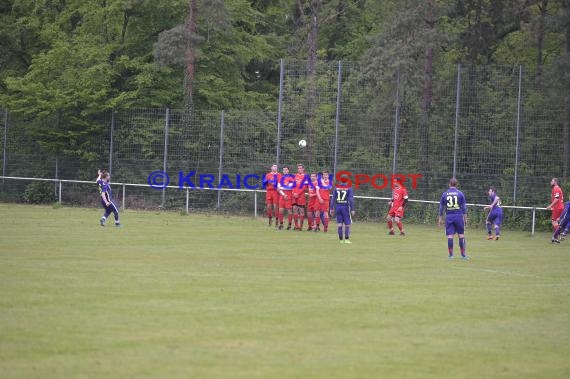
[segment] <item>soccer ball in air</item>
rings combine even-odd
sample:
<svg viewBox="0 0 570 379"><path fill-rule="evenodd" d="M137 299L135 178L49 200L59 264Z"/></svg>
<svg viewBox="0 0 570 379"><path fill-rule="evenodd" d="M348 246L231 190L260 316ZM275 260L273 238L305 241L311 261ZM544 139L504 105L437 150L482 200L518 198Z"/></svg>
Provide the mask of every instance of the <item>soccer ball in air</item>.
<svg viewBox="0 0 570 379"><path fill-rule="evenodd" d="M306 140L302 139L303 140L300 140L298 144L300 148L302 148L306 147L307 143Z"/></svg>

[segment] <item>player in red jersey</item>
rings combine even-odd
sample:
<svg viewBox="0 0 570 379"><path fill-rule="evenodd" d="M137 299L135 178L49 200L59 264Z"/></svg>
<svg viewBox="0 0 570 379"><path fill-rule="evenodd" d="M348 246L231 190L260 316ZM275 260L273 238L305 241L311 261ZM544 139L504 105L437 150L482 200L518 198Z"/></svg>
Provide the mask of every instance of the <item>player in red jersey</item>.
<svg viewBox="0 0 570 379"><path fill-rule="evenodd" d="M552 178L550 184L552 188L551 197L551 201L550 205L545 209L552 210L552 214L551 218L553 229L556 230L558 226L559 219L564 209L563 192L559 184L559 180L556 178Z"/></svg>
<svg viewBox="0 0 570 379"><path fill-rule="evenodd" d="M287 166L282 168L283 173L280 178L278 183L279 203L279 212L278 216L279 220L279 225L278 229L281 230L283 229L283 219L285 211L287 209L288 225L287 230L291 230L292 218L293 220L292 207L292 189L295 184L295 179L294 175L290 174Z"/></svg>
<svg viewBox="0 0 570 379"><path fill-rule="evenodd" d="M308 182L307 176L305 173L304 165L298 163L297 168L297 174L295 174L295 186L293 189L293 217L295 225L295 230L302 231L305 217L306 199L305 194L307 190Z"/></svg>
<svg viewBox="0 0 570 379"><path fill-rule="evenodd" d="M319 211L320 208L317 196L318 188L317 173L311 173L310 176L311 184L308 188L308 204L307 208L308 222L308 227L307 231L311 231L313 230L317 231L317 227L315 221L320 218Z"/></svg>
<svg viewBox="0 0 570 379"><path fill-rule="evenodd" d="M266 208L269 226L273 225L272 224L272 219L275 214L276 225L278 225L279 205L279 194L277 191L277 186L280 179L280 175L277 169L278 167L275 163L271 167L271 171L265 175L263 182L265 184L266 192Z"/></svg>
<svg viewBox="0 0 570 379"><path fill-rule="evenodd" d="M329 182L329 175L328 171L323 171L322 174L317 192L317 198L319 203L319 207L317 212L317 231L321 230L320 229L320 223L321 219L320 215L323 215L323 220L324 232L328 232L329 219L329 215L330 191L331 186Z"/></svg>
<svg viewBox="0 0 570 379"><path fill-rule="evenodd" d="M408 200L408 194L406 189L401 183L399 179L395 179L392 199L389 203L390 207L387 218L387 224L389 231L389 235L395 235L393 225L394 221L398 227L401 236L405 236L405 233L403 225L401 221L404 215L404 208Z"/></svg>

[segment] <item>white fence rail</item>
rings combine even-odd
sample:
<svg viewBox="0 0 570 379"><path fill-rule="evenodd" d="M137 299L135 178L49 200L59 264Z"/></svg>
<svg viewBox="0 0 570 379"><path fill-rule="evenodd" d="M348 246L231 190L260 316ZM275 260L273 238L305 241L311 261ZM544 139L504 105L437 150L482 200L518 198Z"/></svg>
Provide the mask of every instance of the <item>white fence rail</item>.
<svg viewBox="0 0 570 379"><path fill-rule="evenodd" d="M241 189L219 188L198 188L184 187L185 195L185 210L188 214L190 205L189 203L190 191L218 191L241 192L253 192L253 216L258 217L258 194L267 192L265 190L257 189ZM4 180L39 181L56 183L57 189L57 198L58 203L62 204L62 196L63 186L65 183L76 184L90 184L95 185L95 181L86 181L58 179L22 177L0 176L0 179ZM149 184L141 184L112 182L114 188L121 187L122 192L121 201L121 209L126 210L125 201L127 193L126 189L129 187L150 188ZM513 206L501 206L505 209L518 209L531 211L532 216L531 227L531 235L535 235L536 219L536 210L542 211L547 209L543 207ZM362 196L355 195L355 199L367 199L383 201L388 201L391 199L386 197ZM437 201L410 199L410 202L439 205ZM163 191L167 189L183 190L177 186L167 186L162 189L153 189L156 191ZM468 203L468 207L485 207L487 204ZM262 200L262 206L264 206L264 200Z"/></svg>

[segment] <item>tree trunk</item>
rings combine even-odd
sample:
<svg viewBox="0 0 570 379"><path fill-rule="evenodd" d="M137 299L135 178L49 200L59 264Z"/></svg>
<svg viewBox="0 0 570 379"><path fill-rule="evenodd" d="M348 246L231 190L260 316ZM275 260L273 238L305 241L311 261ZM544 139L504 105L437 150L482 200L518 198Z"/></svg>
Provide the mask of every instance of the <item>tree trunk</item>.
<svg viewBox="0 0 570 379"><path fill-rule="evenodd" d="M548 0L543 0L539 6L539 12L538 23L536 32L537 44L537 57L536 55L537 78L541 81L542 70L543 62L544 38L545 38L546 17L548 4Z"/></svg>
<svg viewBox="0 0 570 379"><path fill-rule="evenodd" d="M197 34L197 0L189 0L189 15L186 22L187 40L186 56L185 79L186 80L185 87L185 108L190 109L193 103L193 86L195 74L195 64L196 54L194 41Z"/></svg>

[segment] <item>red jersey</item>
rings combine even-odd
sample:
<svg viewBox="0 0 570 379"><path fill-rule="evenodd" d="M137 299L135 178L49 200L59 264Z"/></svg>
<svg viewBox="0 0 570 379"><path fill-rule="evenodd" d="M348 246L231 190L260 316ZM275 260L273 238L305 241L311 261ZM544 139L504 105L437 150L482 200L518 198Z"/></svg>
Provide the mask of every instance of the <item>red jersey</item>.
<svg viewBox="0 0 570 379"><path fill-rule="evenodd" d="M555 210L564 209L563 194L562 189L557 185L556 185L552 188L551 199L551 204L555 199L559 199L558 200L557 204L552 208Z"/></svg>
<svg viewBox="0 0 570 379"><path fill-rule="evenodd" d="M312 186L308 185L308 193L309 199L316 199L317 194L316 193L318 189L318 182L316 181L311 183L314 185Z"/></svg>
<svg viewBox="0 0 570 379"><path fill-rule="evenodd" d="M296 175L295 173L295 187L293 190L294 193L299 194L303 193L304 194L306 192L307 188L310 188L310 185L308 185L310 178L308 174L301 174L297 173Z"/></svg>
<svg viewBox="0 0 570 379"><path fill-rule="evenodd" d="M295 178L290 174L284 175L286 174L281 174L281 176L279 180L279 184L280 184L284 193L290 198L291 198L292 194L292 189L295 184Z"/></svg>
<svg viewBox="0 0 570 379"><path fill-rule="evenodd" d="M324 201L324 202L328 204L330 199L330 185L328 181L323 181L321 185L318 189L320 196ZM325 187L326 188L321 188L321 187Z"/></svg>
<svg viewBox="0 0 570 379"><path fill-rule="evenodd" d="M399 187L401 188L394 188L393 193L392 199L393 203L392 208L398 208L404 205L404 200L408 198L408 194L406 189L402 186Z"/></svg>
<svg viewBox="0 0 570 379"><path fill-rule="evenodd" d="M280 179L281 179L282 174L281 174L277 172L270 172L265 175L266 189L269 190L276 190Z"/></svg>

